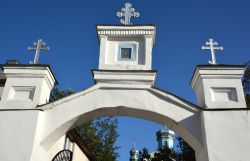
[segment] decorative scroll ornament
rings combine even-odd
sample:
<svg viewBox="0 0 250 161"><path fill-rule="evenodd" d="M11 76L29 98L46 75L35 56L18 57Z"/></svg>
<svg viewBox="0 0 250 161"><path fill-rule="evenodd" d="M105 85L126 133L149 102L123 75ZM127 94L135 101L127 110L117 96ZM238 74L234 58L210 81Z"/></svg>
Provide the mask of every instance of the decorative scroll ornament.
<svg viewBox="0 0 250 161"><path fill-rule="evenodd" d="M116 15L119 17L124 17L124 19L121 19L120 22L125 25L132 25L132 23L130 21L131 17L139 17L140 15L137 11L136 13L134 8L132 8L132 4L130 3L126 3L125 6L125 8L123 8L122 7L121 12L117 12Z"/></svg>
<svg viewBox="0 0 250 161"><path fill-rule="evenodd" d="M39 56L41 50L45 50L48 51L49 49L48 45L47 47L46 45L46 41L45 43L42 39L38 39L38 41L33 43L33 47L28 47L28 51L33 50L37 51L35 53L35 57L33 62L29 62L32 64L38 64Z"/></svg>
<svg viewBox="0 0 250 161"><path fill-rule="evenodd" d="M212 60L208 62L210 63L208 64L212 64L214 65L218 63L216 63L215 50L223 50L223 47L222 46L218 46L218 43L212 39L208 39L210 40L206 42L206 46L202 46L202 50L210 50L211 52Z"/></svg>

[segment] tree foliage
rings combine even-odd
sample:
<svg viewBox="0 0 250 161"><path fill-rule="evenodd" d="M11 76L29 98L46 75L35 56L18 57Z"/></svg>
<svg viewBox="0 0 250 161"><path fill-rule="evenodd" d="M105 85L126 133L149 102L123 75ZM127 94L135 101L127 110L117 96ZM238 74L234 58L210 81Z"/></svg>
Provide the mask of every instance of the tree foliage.
<svg viewBox="0 0 250 161"><path fill-rule="evenodd" d="M180 137L177 138L178 142L178 150L176 149L171 149L167 146L161 149L158 149L154 154L154 156L151 156L148 152L147 148L145 148L141 151L140 152L140 157L139 161L195 161L195 153L193 149Z"/></svg>
<svg viewBox="0 0 250 161"><path fill-rule="evenodd" d="M152 157L152 161L171 161L176 160L176 152L172 149L171 149L167 146L166 146L162 148L157 150L155 153L153 159Z"/></svg>
<svg viewBox="0 0 250 161"><path fill-rule="evenodd" d="M244 74L242 81L243 86L244 90L244 91L246 94L250 94L250 62L249 60L246 64L247 68Z"/></svg>
<svg viewBox="0 0 250 161"><path fill-rule="evenodd" d="M246 94L245 96L247 107L250 108L250 94Z"/></svg>
<svg viewBox="0 0 250 161"><path fill-rule="evenodd" d="M149 153L148 149L146 147L142 149L143 150L138 153L140 154L139 161L151 161L152 159L150 154Z"/></svg>
<svg viewBox="0 0 250 161"><path fill-rule="evenodd" d="M171 149L167 146L164 147L155 151L152 157L151 155L150 155L147 148L143 148L143 150L139 152L141 153L140 154L139 161L172 161L176 160L177 156L177 153L172 149Z"/></svg>
<svg viewBox="0 0 250 161"><path fill-rule="evenodd" d="M180 137L177 138L179 144L180 154L179 152L177 156L178 160L179 161L195 161L195 153L193 149Z"/></svg>
<svg viewBox="0 0 250 161"><path fill-rule="evenodd" d="M119 156L117 152L119 148L119 147L115 145L115 143L118 137L117 129L118 127L118 122L116 118L109 117L107 118L102 118L91 121L84 124L78 127L77 130L80 135L82 138L84 140L95 156L97 161L116 161Z"/></svg>
<svg viewBox="0 0 250 161"><path fill-rule="evenodd" d="M52 102L58 100L62 98L70 95L74 93L71 89L63 90L59 89L58 86L55 86L52 90L50 96L50 102Z"/></svg>
<svg viewBox="0 0 250 161"><path fill-rule="evenodd" d="M247 106L248 107L250 108L250 61L249 61L246 63L247 67L247 68L244 74L242 81L243 86L245 94L245 95Z"/></svg>
<svg viewBox="0 0 250 161"><path fill-rule="evenodd" d="M117 128L118 130L118 122L116 118L108 117L106 118L101 118L93 120L83 124L78 127L77 126L77 131L81 137L87 145L90 150L95 157L96 161L116 161L119 156L117 152L119 148L119 147L115 145L118 135ZM55 101L72 94L74 93L73 91L69 89L65 90L62 90L57 87L54 87L51 93L50 98L50 102Z"/></svg>

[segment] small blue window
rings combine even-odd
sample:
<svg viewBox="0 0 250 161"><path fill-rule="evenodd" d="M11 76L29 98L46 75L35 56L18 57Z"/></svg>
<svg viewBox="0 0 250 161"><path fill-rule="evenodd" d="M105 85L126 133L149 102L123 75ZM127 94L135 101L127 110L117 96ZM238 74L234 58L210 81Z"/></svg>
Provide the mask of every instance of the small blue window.
<svg viewBox="0 0 250 161"><path fill-rule="evenodd" d="M129 44L125 45L119 45L118 58L118 60L134 60L134 46Z"/></svg>

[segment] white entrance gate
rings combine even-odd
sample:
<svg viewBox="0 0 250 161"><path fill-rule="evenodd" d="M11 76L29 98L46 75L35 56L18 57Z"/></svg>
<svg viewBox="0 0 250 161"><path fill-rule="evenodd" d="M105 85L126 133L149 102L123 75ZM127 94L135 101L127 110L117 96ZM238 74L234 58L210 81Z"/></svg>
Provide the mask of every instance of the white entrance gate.
<svg viewBox="0 0 250 161"><path fill-rule="evenodd" d="M197 161L249 161L250 155L250 116L246 107L241 82L245 67L240 65L198 65L194 73L191 84L197 96L197 106L174 95L156 88L155 85L156 71L151 69L152 49L155 43L155 37L156 29L154 25L127 26L107 25L98 25L97 30L100 48L99 70L92 70L95 83L96 84L88 89L72 95L55 102L48 103L49 95L55 81L52 71L48 65L26 64L9 64L3 65L6 81L0 103L0 161L51 161L57 140L69 130L82 123L102 116L128 116L142 118L166 125L178 133L195 151Z"/></svg>

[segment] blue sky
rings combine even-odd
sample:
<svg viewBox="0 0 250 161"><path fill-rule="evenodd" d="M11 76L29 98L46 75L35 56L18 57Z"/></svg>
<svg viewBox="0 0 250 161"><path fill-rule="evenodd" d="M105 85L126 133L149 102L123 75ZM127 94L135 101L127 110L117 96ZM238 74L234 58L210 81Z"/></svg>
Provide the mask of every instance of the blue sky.
<svg viewBox="0 0 250 161"><path fill-rule="evenodd" d="M175 94L183 98L195 103L195 96L189 84L193 72L197 64L207 64L211 54L207 51L201 51L201 47L207 39L214 38L218 43L224 47L224 51L216 53L217 57L218 63L225 64L243 64L250 59L250 1L246 0L191 0L187 1L175 0L132 0L131 2L136 10L142 15L138 18L131 21L135 24L157 24L157 34L156 45L153 51L153 69L157 69L158 73L156 86ZM22 63L27 63L34 58L34 52L27 52L27 47L39 38L43 38L52 49L48 52L41 53L40 63L46 64L50 64L59 82L61 88L70 88L77 91L90 87L93 83L92 76L90 70L98 68L99 44L98 46L95 24L119 24L119 18L115 17L116 12L120 10L126 1L122 0L93 0L89 1L79 0L38 0L7 0L9 1L0 0L0 63L4 63L8 59L17 59ZM128 152L132 144L132 139L136 138L138 148L146 146L151 150L156 149L155 131L163 126L151 122L137 119L120 117L119 120L120 125L119 128L120 135L118 143L121 147L120 152L121 157L118 161L128 161Z"/></svg>

